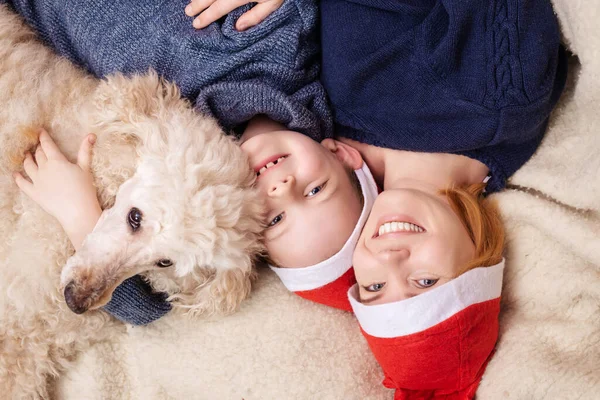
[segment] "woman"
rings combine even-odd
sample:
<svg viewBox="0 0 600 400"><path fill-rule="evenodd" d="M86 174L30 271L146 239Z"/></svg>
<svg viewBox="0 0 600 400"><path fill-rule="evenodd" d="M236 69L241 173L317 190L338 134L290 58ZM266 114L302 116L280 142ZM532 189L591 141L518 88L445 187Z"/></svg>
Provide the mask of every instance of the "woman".
<svg viewBox="0 0 600 400"><path fill-rule="evenodd" d="M331 100L335 132L360 151L384 191L377 198L356 247L353 260L357 283L347 292L365 337L386 375L385 386L396 389L395 399L472 399L496 344L503 263L502 256L504 236L497 210L482 193L502 190L508 178L532 156L544 136L551 110L559 99L566 79L566 57L560 47L558 26L549 1L527 0L507 2L497 1L354 1L334 0L321 3L322 81Z"/></svg>

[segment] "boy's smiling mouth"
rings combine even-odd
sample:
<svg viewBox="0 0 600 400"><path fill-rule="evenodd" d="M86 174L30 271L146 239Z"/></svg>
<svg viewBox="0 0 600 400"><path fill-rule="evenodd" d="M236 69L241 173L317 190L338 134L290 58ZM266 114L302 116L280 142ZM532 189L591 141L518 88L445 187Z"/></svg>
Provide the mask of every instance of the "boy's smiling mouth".
<svg viewBox="0 0 600 400"><path fill-rule="evenodd" d="M269 159L264 160L253 168L256 174L258 178L261 174L264 174L267 170L272 168L277 165L281 164L289 155L278 155L267 158Z"/></svg>

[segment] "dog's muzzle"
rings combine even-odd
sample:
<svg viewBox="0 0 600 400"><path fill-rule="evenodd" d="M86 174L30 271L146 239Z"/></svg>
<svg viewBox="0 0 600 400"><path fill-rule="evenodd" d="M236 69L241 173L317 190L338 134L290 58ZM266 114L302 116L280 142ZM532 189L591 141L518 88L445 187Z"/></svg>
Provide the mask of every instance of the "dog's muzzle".
<svg viewBox="0 0 600 400"><path fill-rule="evenodd" d="M68 306L74 313L78 314L82 314L86 312L89 308L91 303L89 293L83 293L77 290L76 286L74 281L70 281L66 286L64 290L64 297L66 302Z"/></svg>

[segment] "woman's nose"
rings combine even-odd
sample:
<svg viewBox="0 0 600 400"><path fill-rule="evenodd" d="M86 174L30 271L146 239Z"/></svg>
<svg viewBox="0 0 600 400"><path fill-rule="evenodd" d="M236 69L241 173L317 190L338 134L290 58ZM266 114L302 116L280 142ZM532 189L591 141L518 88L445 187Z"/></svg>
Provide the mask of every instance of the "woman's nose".
<svg viewBox="0 0 600 400"><path fill-rule="evenodd" d="M376 256L379 260L381 262L386 264L390 263L394 263L394 264L402 262L410 257L410 250L407 248L400 249L386 250L378 252Z"/></svg>
<svg viewBox="0 0 600 400"><path fill-rule="evenodd" d="M269 188L268 193L269 197L279 197L288 194L291 190L295 184L295 180L293 176L289 175L282 179L278 180Z"/></svg>

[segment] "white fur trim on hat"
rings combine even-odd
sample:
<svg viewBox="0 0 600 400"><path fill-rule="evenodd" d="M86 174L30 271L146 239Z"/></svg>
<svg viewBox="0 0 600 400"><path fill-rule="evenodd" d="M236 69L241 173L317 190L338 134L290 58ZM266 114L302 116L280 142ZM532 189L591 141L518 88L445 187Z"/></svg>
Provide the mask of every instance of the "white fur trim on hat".
<svg viewBox="0 0 600 400"><path fill-rule="evenodd" d="M376 183L367 165L363 161L363 166L355 171L361 186L363 198L363 208L358 221L352 233L340 251L331 257L315 265L297 268L281 268L269 266L279 277L288 290L295 292L317 289L336 280L344 274L352 265L352 256L363 227L369 215L378 192Z"/></svg>
<svg viewBox="0 0 600 400"><path fill-rule="evenodd" d="M375 337L388 338L403 336L423 331L444 321L455 314L472 305L498 298L501 294L504 259L499 263L493 266L475 268L439 287L414 297L397 302L375 305L364 305L358 301L358 283L348 290L348 295L352 308L363 330L368 334Z"/></svg>

